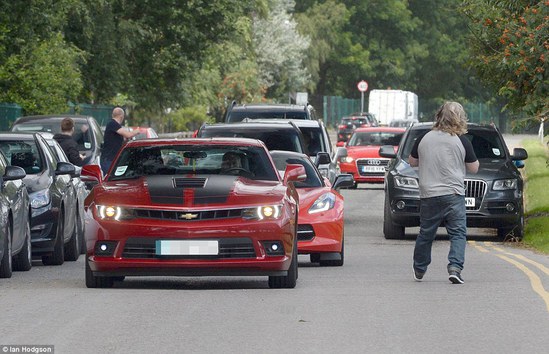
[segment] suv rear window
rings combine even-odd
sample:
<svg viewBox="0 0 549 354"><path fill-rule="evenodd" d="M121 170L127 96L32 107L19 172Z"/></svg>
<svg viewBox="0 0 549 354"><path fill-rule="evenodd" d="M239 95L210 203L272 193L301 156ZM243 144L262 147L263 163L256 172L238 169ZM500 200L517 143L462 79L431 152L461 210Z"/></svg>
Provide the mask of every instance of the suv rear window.
<svg viewBox="0 0 549 354"><path fill-rule="evenodd" d="M280 111L248 110L249 109L243 110L233 109L227 117L227 122L238 122L242 121L246 118L253 119L308 119L307 115L305 111Z"/></svg>

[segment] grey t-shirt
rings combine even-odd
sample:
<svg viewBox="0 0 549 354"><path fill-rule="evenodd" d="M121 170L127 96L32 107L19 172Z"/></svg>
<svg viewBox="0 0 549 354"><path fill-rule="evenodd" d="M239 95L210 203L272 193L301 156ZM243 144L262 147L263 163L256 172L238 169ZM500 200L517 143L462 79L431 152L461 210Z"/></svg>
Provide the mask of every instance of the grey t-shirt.
<svg viewBox="0 0 549 354"><path fill-rule="evenodd" d="M419 180L420 198L428 198L452 194L465 195L464 182L466 170L465 163L475 162L477 159L470 141L463 136L452 135L438 130L431 130L422 137L418 138L411 152L411 156L419 159Z"/></svg>

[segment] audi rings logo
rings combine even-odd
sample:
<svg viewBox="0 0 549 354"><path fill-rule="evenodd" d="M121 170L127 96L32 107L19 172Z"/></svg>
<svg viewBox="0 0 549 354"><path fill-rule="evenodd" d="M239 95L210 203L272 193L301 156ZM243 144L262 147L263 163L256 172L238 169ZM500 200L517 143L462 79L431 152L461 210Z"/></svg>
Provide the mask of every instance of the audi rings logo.
<svg viewBox="0 0 549 354"><path fill-rule="evenodd" d="M366 163L368 165L380 165L381 163L381 161L379 160L367 160Z"/></svg>

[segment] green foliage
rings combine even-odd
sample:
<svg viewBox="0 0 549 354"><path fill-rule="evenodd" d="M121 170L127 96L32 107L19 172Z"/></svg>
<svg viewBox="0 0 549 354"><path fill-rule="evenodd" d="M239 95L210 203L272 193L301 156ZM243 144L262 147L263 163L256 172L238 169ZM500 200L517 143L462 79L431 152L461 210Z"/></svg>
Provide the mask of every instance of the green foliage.
<svg viewBox="0 0 549 354"><path fill-rule="evenodd" d="M212 118L207 115L206 107L200 106L189 106L170 113L165 117L165 121L172 125L172 131L192 131L196 130L204 123L209 123L213 122Z"/></svg>

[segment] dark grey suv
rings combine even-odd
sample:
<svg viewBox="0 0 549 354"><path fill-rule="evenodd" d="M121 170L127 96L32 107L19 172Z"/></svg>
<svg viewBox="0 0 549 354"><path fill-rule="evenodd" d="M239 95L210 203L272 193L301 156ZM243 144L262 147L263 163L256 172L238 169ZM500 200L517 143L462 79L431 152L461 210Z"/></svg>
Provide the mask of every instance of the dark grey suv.
<svg viewBox="0 0 549 354"><path fill-rule="evenodd" d="M314 108L310 105L282 104L265 104L261 103L251 104L243 104L239 105L233 102L233 104L228 108L224 118L224 122L229 123L240 122L247 118L250 119L271 119L275 118L280 119L292 119L317 120Z"/></svg>
<svg viewBox="0 0 549 354"><path fill-rule="evenodd" d="M492 126L469 124L466 136L471 142L480 164L478 174L467 174L465 181L466 192L467 226L472 227L497 229L498 238L502 240L510 238L522 239L524 229L523 180L514 162L527 159L527 151L521 148L515 148L511 156L499 130ZM385 177L385 198L383 231L386 239L401 238L405 235L405 227L419 227L419 211L420 205L417 168L411 168L407 160L416 139L430 131L433 123L419 123L409 128L403 137L397 153L394 152L393 146L381 146L380 151L381 157L394 158L389 165Z"/></svg>

